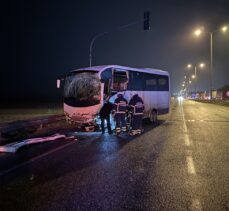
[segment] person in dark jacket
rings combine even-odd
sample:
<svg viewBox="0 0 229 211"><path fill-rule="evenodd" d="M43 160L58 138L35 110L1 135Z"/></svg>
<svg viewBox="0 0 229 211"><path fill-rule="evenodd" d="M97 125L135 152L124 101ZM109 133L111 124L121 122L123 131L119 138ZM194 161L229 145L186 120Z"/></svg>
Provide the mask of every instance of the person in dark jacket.
<svg viewBox="0 0 229 211"><path fill-rule="evenodd" d="M108 134L112 134L112 132L110 120L110 116L111 112L113 109L113 104L109 102L109 100L107 96L104 101L103 107L101 109L99 113L101 121L101 127L103 135L105 132L105 119L107 123Z"/></svg>
<svg viewBox="0 0 229 211"><path fill-rule="evenodd" d="M144 103L141 97L138 96L138 94L135 94L131 99L129 103L129 108L132 116L131 121L131 130L130 135L134 135L141 134L142 130L142 120L144 112Z"/></svg>
<svg viewBox="0 0 229 211"><path fill-rule="evenodd" d="M116 121L116 134L119 135L122 128L122 131L126 131L126 123L125 119L127 110L128 102L123 96L123 94L118 94L118 95L114 102L114 110L113 108L115 123Z"/></svg>

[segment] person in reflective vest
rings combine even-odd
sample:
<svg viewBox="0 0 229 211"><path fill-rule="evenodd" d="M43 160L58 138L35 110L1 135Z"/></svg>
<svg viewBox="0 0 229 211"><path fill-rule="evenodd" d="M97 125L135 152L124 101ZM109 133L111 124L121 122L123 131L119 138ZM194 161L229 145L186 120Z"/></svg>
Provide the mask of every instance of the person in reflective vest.
<svg viewBox="0 0 229 211"><path fill-rule="evenodd" d="M114 110L113 108L115 123L116 121L116 134L119 135L121 131L126 131L126 121L125 119L127 110L128 102L123 96L123 94L118 94L118 95L114 102Z"/></svg>
<svg viewBox="0 0 229 211"><path fill-rule="evenodd" d="M142 120L144 112L144 103L141 97L138 96L138 94L135 94L131 99L129 103L129 105L130 113L132 114L131 123L131 131L130 135L134 135L141 134L142 130Z"/></svg>

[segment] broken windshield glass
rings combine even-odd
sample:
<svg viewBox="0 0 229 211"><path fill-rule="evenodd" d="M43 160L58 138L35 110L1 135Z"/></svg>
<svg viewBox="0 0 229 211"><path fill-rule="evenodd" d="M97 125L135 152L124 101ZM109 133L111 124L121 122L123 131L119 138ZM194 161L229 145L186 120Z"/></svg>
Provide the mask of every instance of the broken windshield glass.
<svg viewBox="0 0 229 211"><path fill-rule="evenodd" d="M68 105L78 107L84 107L96 105L100 103L101 96L101 84L97 74L97 72L75 72L77 73L72 73L66 78L64 92L64 102Z"/></svg>

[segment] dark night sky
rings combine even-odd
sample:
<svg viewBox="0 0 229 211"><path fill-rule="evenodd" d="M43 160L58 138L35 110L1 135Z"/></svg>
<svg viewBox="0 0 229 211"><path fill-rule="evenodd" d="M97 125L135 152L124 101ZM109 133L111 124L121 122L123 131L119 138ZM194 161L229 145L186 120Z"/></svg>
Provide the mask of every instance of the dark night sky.
<svg viewBox="0 0 229 211"><path fill-rule="evenodd" d="M96 40L93 51L93 65L108 64L115 64L136 67L147 67L158 68L171 72L172 92L179 91L187 63L197 63L203 61L207 63L209 59L209 36L205 35L197 39L190 34L198 26L204 26L207 31L215 30L223 24L229 22L229 0L157 0L120 0L112 1L106 0L89 1L85 0L79 1L65 1L41 0L39 1L11 1L2 7L3 14L1 58L1 73L0 88L1 100L18 99L34 99L61 98L61 91L56 89L56 77L76 68L89 66L89 48L90 42L94 35L106 31L111 31L119 26L143 19L143 12L147 10L151 12L151 31L143 31L143 24L141 23L123 30L115 31ZM213 83L215 89L229 83L229 32L226 34L214 33L214 75ZM204 90L208 89L208 68L200 72L197 87Z"/></svg>

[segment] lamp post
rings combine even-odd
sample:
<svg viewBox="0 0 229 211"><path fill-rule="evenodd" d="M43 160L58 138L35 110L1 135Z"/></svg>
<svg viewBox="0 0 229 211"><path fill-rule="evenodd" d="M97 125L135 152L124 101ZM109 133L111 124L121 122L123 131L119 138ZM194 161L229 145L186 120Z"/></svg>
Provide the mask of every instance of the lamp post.
<svg viewBox="0 0 229 211"><path fill-rule="evenodd" d="M212 92L213 82L212 78L213 68L213 33L217 32L218 31L220 30L214 30L216 31L206 32L204 33L208 33L210 36L210 61L209 76L210 92L210 99L212 99ZM203 32L203 30L199 29L197 29L194 33L195 36L199 37ZM228 28L228 26L223 26L222 28L221 26L221 31L224 32L226 32Z"/></svg>
<svg viewBox="0 0 229 211"><path fill-rule="evenodd" d="M213 87L212 80L213 66L213 34L214 33L210 32L210 62L209 75L210 79L209 77L210 85L210 101L212 98L212 85Z"/></svg>
<svg viewBox="0 0 229 211"><path fill-rule="evenodd" d="M191 76L192 79L196 79L195 84L195 94L196 92L197 78L197 64L195 64L194 67L194 74L192 75ZM205 64L204 63L200 63L198 66L201 68L205 67ZM192 64L188 64L187 67L189 69L193 68L192 67Z"/></svg>

